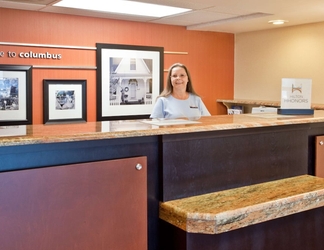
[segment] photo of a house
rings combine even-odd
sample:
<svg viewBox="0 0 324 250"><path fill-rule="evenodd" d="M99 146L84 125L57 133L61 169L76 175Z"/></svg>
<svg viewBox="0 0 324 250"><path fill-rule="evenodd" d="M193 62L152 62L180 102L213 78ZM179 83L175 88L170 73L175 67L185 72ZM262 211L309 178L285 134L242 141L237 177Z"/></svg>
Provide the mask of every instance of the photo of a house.
<svg viewBox="0 0 324 250"><path fill-rule="evenodd" d="M110 72L109 101L110 105L143 105L152 104L152 65L153 61L152 59L134 58L122 58L110 57Z"/></svg>

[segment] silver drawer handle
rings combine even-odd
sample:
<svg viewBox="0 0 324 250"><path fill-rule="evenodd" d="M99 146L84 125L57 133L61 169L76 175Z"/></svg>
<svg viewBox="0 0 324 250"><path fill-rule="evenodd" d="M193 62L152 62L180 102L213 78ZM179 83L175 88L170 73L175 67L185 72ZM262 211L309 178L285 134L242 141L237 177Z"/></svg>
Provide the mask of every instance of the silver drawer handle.
<svg viewBox="0 0 324 250"><path fill-rule="evenodd" d="M321 146L324 145L324 142L322 141L319 142L319 143Z"/></svg>

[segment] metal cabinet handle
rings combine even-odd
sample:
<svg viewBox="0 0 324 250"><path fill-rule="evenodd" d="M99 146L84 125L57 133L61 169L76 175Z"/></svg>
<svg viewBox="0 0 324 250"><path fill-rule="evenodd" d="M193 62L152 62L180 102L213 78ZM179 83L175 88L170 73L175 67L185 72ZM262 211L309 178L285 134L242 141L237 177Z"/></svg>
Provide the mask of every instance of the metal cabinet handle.
<svg viewBox="0 0 324 250"><path fill-rule="evenodd" d="M324 145L324 142L322 141L320 141L319 144L319 145L323 146L321 145Z"/></svg>
<svg viewBox="0 0 324 250"><path fill-rule="evenodd" d="M141 164L140 165L139 163L135 166L136 170L141 170L143 168Z"/></svg>

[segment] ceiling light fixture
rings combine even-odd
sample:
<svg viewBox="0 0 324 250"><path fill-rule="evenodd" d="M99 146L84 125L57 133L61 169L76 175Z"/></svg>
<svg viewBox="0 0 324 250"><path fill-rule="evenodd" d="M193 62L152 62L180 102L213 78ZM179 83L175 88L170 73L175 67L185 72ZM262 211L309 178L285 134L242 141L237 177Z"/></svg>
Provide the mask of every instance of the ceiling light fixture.
<svg viewBox="0 0 324 250"><path fill-rule="evenodd" d="M268 22L268 23L276 25L281 25L289 21L285 20L271 20L269 21Z"/></svg>
<svg viewBox="0 0 324 250"><path fill-rule="evenodd" d="M168 16L190 11L192 9L188 9L175 7L153 4L137 2L133 1L121 0L105 1L107 0L77 0L79 1L71 0L63 0L52 5L58 7L63 7L81 9L97 11L113 13L135 15L157 17L161 17Z"/></svg>

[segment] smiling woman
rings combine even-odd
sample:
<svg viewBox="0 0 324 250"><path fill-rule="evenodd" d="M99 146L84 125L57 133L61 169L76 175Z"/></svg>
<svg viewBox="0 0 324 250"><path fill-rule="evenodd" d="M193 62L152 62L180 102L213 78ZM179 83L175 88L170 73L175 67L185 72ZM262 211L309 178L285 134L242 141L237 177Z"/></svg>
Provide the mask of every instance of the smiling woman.
<svg viewBox="0 0 324 250"><path fill-rule="evenodd" d="M190 74L186 66L180 63L175 63L170 67L167 78L167 83L166 87L158 98L156 102L151 115L150 118L187 118L190 120L198 120L202 116L210 116L209 112L201 99L194 90Z"/></svg>

